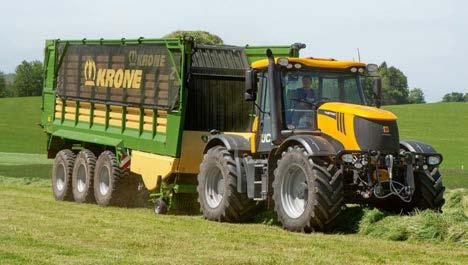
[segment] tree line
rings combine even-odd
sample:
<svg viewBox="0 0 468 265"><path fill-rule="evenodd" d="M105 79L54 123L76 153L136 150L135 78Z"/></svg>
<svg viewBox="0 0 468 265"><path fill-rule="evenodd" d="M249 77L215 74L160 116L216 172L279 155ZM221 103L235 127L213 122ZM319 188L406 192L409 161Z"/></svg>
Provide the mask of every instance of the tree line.
<svg viewBox="0 0 468 265"><path fill-rule="evenodd" d="M15 97L34 96L38 96L42 94L44 76L43 75L43 64L39 61L24 61L16 67L15 73L9 74L5 74L2 72L0 72L0 97Z"/></svg>
<svg viewBox="0 0 468 265"><path fill-rule="evenodd" d="M32 61L30 62L24 61L16 67L15 73L11 74L5 74L0 71L0 97L9 97L38 96L42 94L43 80L43 64L39 61ZM408 86L408 78L401 70L393 66L389 66L384 61L379 67L379 73L382 79L382 105L409 104L416 104L425 103L424 91L420 88L414 88L410 89ZM223 40L218 36L205 31L175 31L163 37L167 38L192 37L196 42L205 44L214 45L223 44ZM445 95L442 100L444 102L468 102L468 93L452 92ZM364 94L370 104L374 103L372 92L372 78L363 78L363 84Z"/></svg>

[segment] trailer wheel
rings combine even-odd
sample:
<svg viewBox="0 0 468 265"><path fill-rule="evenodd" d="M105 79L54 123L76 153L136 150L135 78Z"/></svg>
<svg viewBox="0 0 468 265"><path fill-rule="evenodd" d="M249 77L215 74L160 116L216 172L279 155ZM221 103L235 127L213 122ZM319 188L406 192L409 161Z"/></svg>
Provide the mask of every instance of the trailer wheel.
<svg viewBox="0 0 468 265"><path fill-rule="evenodd" d="M123 170L119 167L116 156L110 151L104 151L97 160L95 169L94 174L94 194L97 204L102 206L117 205L124 205L124 199L119 196L123 188Z"/></svg>
<svg viewBox="0 0 468 265"><path fill-rule="evenodd" d="M414 207L420 210L430 209L436 211L440 211L445 202L443 196L445 189L442 182L442 177L437 167L431 170L427 169L422 171L415 171L415 191L413 199L413 203Z"/></svg>
<svg viewBox="0 0 468 265"><path fill-rule="evenodd" d="M165 200L161 198L159 198L155 201L154 206L154 212L157 214L166 214L168 210L168 206Z"/></svg>
<svg viewBox="0 0 468 265"><path fill-rule="evenodd" d="M343 191L343 187L342 172L333 165L326 164L324 159L315 158L312 160L304 149L298 146L294 146L283 152L282 157L278 162L278 166L274 172L275 178L273 182L273 198L278 219L282 224L284 228L290 231L303 232L321 231L328 230L331 226L332 221L338 216L341 211L344 198Z"/></svg>
<svg viewBox="0 0 468 265"><path fill-rule="evenodd" d="M216 146L208 150L204 157L200 167L200 171L198 175L198 183L197 187L199 204L204 217L209 220L218 221L237 222L245 220L251 217L255 214L257 207L255 201L249 199L246 194L237 193L237 177L236 164L233 157L225 147L221 146Z"/></svg>
<svg viewBox="0 0 468 265"><path fill-rule="evenodd" d="M71 150L65 149L58 152L56 156L53 164L52 177L52 186L53 192L55 199L60 201L64 200L71 201L73 198L72 189L71 185L73 168L75 158L75 154Z"/></svg>
<svg viewBox="0 0 468 265"><path fill-rule="evenodd" d="M88 149L84 149L79 152L75 160L72 177L72 181L73 195L75 201L79 203L89 203L94 201L93 182L96 159L95 155Z"/></svg>

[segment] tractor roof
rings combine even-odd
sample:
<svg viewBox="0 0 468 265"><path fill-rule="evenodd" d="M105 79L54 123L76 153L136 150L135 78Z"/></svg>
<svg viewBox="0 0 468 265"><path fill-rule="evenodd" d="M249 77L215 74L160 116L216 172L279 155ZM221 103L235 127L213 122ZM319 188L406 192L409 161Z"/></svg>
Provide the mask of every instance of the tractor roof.
<svg viewBox="0 0 468 265"><path fill-rule="evenodd" d="M290 63L299 63L305 66L313 67L317 68L338 69L347 69L351 67L364 67L367 65L361 62L349 61L341 61L333 59L323 58L316 58L310 57L304 58L290 57L286 57ZM263 59L253 62L250 66L255 69L260 69L268 67L268 59ZM275 58L275 62L278 63L279 58Z"/></svg>

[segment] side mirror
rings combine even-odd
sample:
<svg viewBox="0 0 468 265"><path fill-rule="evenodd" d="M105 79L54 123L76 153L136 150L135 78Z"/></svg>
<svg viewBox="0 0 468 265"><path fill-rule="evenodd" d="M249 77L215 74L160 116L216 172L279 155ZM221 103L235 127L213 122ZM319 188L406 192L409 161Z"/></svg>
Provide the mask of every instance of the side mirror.
<svg viewBox="0 0 468 265"><path fill-rule="evenodd" d="M382 83L381 78L375 78L373 79L373 83L372 85L374 97L377 109L381 107L382 93Z"/></svg>
<svg viewBox="0 0 468 265"><path fill-rule="evenodd" d="M256 100L257 90L257 72L254 70L250 69L245 71L245 90L244 99L247 101L254 101Z"/></svg>

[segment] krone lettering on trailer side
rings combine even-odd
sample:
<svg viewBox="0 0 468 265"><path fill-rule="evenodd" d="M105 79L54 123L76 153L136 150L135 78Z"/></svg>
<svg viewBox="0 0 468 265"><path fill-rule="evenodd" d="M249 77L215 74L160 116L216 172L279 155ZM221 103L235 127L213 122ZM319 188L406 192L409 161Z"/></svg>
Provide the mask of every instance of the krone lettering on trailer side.
<svg viewBox="0 0 468 265"><path fill-rule="evenodd" d="M89 59L85 62L84 69L84 76L85 80L84 85L87 86L110 87L115 88L121 88L140 89L143 71L138 69L126 69L118 68L120 69L97 68L95 63L93 59Z"/></svg>

